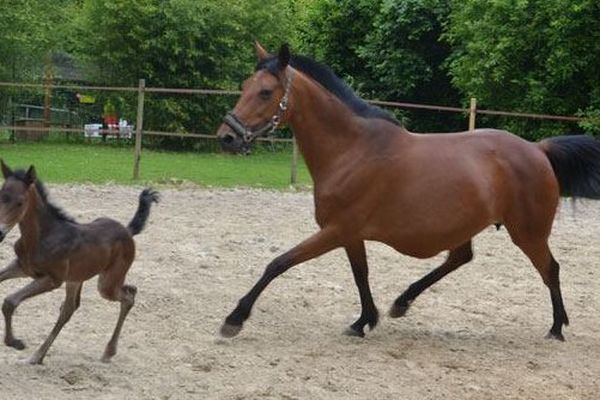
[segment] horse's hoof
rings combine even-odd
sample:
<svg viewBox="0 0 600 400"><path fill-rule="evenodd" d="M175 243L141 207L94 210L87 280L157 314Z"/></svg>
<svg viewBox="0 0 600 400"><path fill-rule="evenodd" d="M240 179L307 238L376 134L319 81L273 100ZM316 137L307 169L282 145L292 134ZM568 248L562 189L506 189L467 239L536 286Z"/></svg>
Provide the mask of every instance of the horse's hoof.
<svg viewBox="0 0 600 400"><path fill-rule="evenodd" d="M102 363L106 363L107 364L111 362L112 356L104 355L103 355L100 360Z"/></svg>
<svg viewBox="0 0 600 400"><path fill-rule="evenodd" d="M239 334L239 333L242 329L242 325L235 325L225 322L221 327L220 331L220 335L223 337L227 338L231 338Z"/></svg>
<svg viewBox="0 0 600 400"><path fill-rule="evenodd" d="M391 308L389 312L389 317L394 318L396 318L403 317L406 313L410 307L411 302L407 302L406 305L402 305L394 304Z"/></svg>
<svg viewBox="0 0 600 400"><path fill-rule="evenodd" d="M557 341L565 342L565 339L562 333L554 333L551 331L545 336L546 339L550 339L559 340Z"/></svg>
<svg viewBox="0 0 600 400"><path fill-rule="evenodd" d="M26 347L23 341L22 341L18 339L13 339L11 340L5 342L5 343L7 346L15 348L17 350L24 350Z"/></svg>
<svg viewBox="0 0 600 400"><path fill-rule="evenodd" d="M346 336L355 337L359 337L364 338L365 336L364 330L362 329L358 329L351 326L347 328L346 328L344 332L344 333Z"/></svg>
<svg viewBox="0 0 600 400"><path fill-rule="evenodd" d="M41 365L43 364L42 359L34 355L30 357L25 359L21 359L17 361L17 362L21 364L32 365Z"/></svg>

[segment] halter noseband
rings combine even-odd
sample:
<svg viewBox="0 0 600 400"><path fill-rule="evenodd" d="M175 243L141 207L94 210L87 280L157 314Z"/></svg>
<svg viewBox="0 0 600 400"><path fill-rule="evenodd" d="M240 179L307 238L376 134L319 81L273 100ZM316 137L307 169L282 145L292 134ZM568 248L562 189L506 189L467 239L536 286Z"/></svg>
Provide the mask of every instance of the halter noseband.
<svg viewBox="0 0 600 400"><path fill-rule="evenodd" d="M224 123L230 127L236 135L242 139L245 143L249 143L258 137L269 135L275 131L281 122L281 118L288 108L289 95L291 90L291 85L293 77L293 69L289 68L287 72L287 77L284 94L279 103L277 111L266 124L260 128L253 130L246 125L232 112L228 112L224 118Z"/></svg>

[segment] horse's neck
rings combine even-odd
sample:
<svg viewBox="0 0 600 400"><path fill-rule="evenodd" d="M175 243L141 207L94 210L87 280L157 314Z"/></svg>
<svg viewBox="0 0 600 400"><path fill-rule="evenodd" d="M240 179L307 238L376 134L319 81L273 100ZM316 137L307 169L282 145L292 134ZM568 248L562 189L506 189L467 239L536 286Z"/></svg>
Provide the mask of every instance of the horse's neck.
<svg viewBox="0 0 600 400"><path fill-rule="evenodd" d="M307 166L315 183L338 165L337 161L349 155L364 151L363 141L359 139L365 136L366 132L362 131L355 121L355 114L340 100L325 89L302 74L298 74L295 79L290 98L290 117L289 124L292 129Z"/></svg>
<svg viewBox="0 0 600 400"><path fill-rule="evenodd" d="M53 216L49 213L46 205L36 188L31 188L30 197L27 208L23 217L19 223L19 227L21 234L21 239L27 248L34 248L36 243L40 241L41 237L51 224L53 220Z"/></svg>

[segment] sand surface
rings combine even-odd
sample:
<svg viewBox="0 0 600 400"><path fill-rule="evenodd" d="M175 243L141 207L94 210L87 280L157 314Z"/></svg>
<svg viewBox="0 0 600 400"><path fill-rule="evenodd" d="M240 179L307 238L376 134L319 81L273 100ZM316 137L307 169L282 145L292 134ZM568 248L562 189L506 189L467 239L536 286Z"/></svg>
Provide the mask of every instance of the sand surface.
<svg viewBox="0 0 600 400"><path fill-rule="evenodd" d="M118 353L109 365L98 361L118 316L118 304L105 301L97 293L95 279L85 284L80 308L53 345L42 367L19 363L38 347L54 324L64 293L63 288L22 303L14 319L15 333L29 345L23 352L3 346L0 351L0 399L13 399L509 399L597 399L600 386L600 203L562 204L550 243L561 268L563 293L572 326L565 329L566 343L543 339L552 320L549 295L538 274L502 230L487 229L475 239L475 259L422 295L404 318L393 320L384 315L397 295L443 260L443 255L424 261L403 256L378 243L368 243L372 291L382 316L379 326L364 339L343 336L342 332L360 313L359 299L345 255L340 249L290 270L271 285L260 298L244 330L235 339L221 339L217 334L221 321L258 278L269 261L315 231L311 194L252 190L216 190L185 187L162 189L163 202L153 210L146 231L137 237L138 255L127 280L138 287L137 302L125 324ZM132 217L140 188L113 186L53 186L49 187L52 199L83 223L104 215L126 223ZM5 266L13 257L12 245L19 235L16 228L0 246L0 260ZM26 283L25 279L2 282L0 296L4 297Z"/></svg>

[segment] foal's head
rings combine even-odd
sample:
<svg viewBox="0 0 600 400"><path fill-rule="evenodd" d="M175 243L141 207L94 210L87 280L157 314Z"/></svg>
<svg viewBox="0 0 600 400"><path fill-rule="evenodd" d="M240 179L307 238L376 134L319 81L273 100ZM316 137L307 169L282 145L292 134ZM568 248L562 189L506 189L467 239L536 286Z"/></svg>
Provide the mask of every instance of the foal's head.
<svg viewBox="0 0 600 400"><path fill-rule="evenodd" d="M33 165L25 172L19 171L15 174L1 159L0 161L2 172L5 180L0 190L0 242L5 238L8 233L24 216L28 206L32 186L36 179L36 174Z"/></svg>
<svg viewBox="0 0 600 400"><path fill-rule="evenodd" d="M282 45L276 57L269 54L256 42L256 53L258 60L255 73L243 82L241 95L233 110L226 115L224 122L217 131L217 136L224 151L235 153L248 153L252 142L258 137L268 135L286 118L286 112L291 82L292 71L287 69L290 59L290 53L287 45Z"/></svg>

